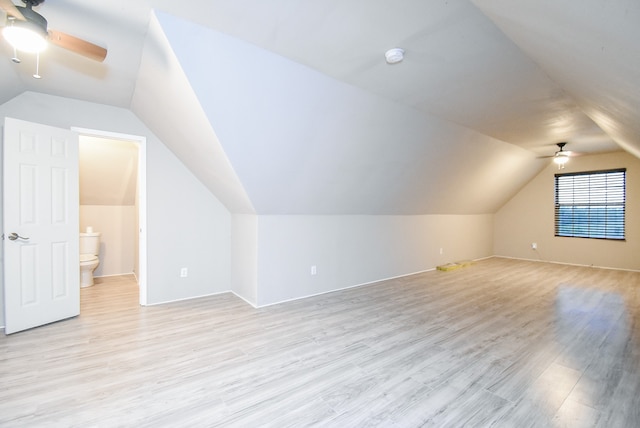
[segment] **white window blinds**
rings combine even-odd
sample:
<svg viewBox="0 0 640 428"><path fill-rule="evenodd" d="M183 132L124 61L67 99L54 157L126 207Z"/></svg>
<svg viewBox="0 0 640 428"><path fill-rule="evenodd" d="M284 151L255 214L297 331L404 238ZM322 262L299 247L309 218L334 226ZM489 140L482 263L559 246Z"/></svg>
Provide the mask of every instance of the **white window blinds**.
<svg viewBox="0 0 640 428"><path fill-rule="evenodd" d="M555 236L625 240L625 182L626 168L606 171L559 174L555 174Z"/></svg>

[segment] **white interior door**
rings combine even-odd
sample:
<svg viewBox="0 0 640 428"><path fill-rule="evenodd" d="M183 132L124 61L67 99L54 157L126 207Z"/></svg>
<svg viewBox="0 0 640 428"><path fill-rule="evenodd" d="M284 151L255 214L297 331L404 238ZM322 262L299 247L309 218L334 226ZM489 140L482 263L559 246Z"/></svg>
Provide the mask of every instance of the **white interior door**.
<svg viewBox="0 0 640 428"><path fill-rule="evenodd" d="M78 315L80 308L79 295L79 257L78 166L78 136L71 131L9 118L5 118L4 131L4 156L3 205L4 209L3 240L5 260L4 277L5 333L9 334Z"/></svg>

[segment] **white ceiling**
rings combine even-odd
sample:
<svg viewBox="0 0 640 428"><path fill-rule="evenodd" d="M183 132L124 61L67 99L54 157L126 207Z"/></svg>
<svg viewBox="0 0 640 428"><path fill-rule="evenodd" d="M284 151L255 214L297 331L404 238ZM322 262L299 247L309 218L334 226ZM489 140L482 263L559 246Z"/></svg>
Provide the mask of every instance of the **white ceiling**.
<svg viewBox="0 0 640 428"><path fill-rule="evenodd" d="M494 212L546 164L537 156L554 154L556 142L569 141L568 148L585 154L624 149L640 157L640 43L640 4L635 0L585 0L578 2L483 0L383 1L195 0L188 3L163 0L92 2L76 0L48 0L36 9L48 19L49 26L107 47L110 52L102 65L52 46L41 58L41 80L31 79L34 63L26 54L21 65L10 63L11 49L0 39L0 104L27 90L129 108L154 132L231 211L273 214L356 214L479 213ZM384 50L398 46L406 50L405 62L391 66L384 62Z"/></svg>

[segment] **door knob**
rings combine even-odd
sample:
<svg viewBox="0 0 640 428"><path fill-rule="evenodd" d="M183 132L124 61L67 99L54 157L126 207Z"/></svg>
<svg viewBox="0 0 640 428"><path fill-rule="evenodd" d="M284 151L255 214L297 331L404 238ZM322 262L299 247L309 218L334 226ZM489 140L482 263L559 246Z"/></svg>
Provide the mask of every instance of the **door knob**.
<svg viewBox="0 0 640 428"><path fill-rule="evenodd" d="M12 232L8 237L8 239L14 241L18 239L24 240L28 240L30 238L26 237L23 237L14 232Z"/></svg>

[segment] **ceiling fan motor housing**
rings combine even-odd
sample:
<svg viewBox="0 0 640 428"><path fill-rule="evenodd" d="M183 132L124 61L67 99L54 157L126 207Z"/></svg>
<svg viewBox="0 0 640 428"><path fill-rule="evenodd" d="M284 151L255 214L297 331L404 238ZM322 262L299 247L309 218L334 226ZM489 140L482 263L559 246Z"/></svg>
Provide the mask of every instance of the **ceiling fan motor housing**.
<svg viewBox="0 0 640 428"><path fill-rule="evenodd" d="M35 7L41 4L44 0L22 0L25 5L29 8Z"/></svg>
<svg viewBox="0 0 640 428"><path fill-rule="evenodd" d="M34 31L41 33L42 37L47 37L47 20L43 16L36 12L31 9L31 6L24 7L16 6L16 7L22 14L27 21L15 21L13 25L20 25L27 26ZM32 3L40 3L38 0ZM28 4L31 2L24 2Z"/></svg>

